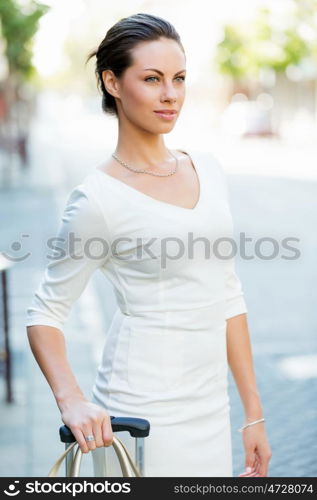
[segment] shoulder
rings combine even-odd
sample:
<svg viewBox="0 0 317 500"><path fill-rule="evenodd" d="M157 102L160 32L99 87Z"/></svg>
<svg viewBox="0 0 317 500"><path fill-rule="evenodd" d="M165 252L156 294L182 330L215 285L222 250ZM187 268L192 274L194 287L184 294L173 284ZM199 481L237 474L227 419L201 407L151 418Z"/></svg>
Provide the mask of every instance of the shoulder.
<svg viewBox="0 0 317 500"><path fill-rule="evenodd" d="M207 166L210 170L220 174L221 175L225 175L225 172L222 164L218 157L213 153L209 151L204 151L201 153L205 161L205 162Z"/></svg>
<svg viewBox="0 0 317 500"><path fill-rule="evenodd" d="M85 179L79 184L73 187L69 192L67 196L65 208L65 213L74 210L81 210L82 212L87 211L92 211L95 207L95 203L94 198L92 194L90 182Z"/></svg>
<svg viewBox="0 0 317 500"><path fill-rule="evenodd" d="M196 160L197 164L199 164L206 174L206 176L212 184L213 187L220 191L218 193L222 193L224 198L229 199L228 178L222 163L217 156L209 151L195 150L191 150L190 152L194 161Z"/></svg>
<svg viewBox="0 0 317 500"><path fill-rule="evenodd" d="M81 182L81 183L74 186L68 194L62 215L62 221L65 223L70 222L76 226L88 229L92 224L95 225L99 223L104 224L104 218L98 198L98 181L95 175L89 173Z"/></svg>
<svg viewBox="0 0 317 500"><path fill-rule="evenodd" d="M192 159L194 163L196 162L203 168L208 171L208 172L217 176L223 180L225 180L226 174L221 162L215 154L209 151L203 150L190 149L186 148L186 150L181 150L186 152Z"/></svg>

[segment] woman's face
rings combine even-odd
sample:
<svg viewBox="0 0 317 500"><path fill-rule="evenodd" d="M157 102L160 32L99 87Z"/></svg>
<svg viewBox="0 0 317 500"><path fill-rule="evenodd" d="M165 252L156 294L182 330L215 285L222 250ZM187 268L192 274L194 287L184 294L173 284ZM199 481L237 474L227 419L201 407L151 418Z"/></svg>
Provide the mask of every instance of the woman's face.
<svg viewBox="0 0 317 500"><path fill-rule="evenodd" d="M132 50L133 64L125 70L121 77L114 82L109 80L111 93L116 99L119 117L119 122L127 120L146 131L155 134L168 133L174 126L183 104L185 97L185 86L186 62L184 54L178 43L173 40L161 37L160 40L141 42ZM177 113L168 119L158 114L159 110L173 110Z"/></svg>

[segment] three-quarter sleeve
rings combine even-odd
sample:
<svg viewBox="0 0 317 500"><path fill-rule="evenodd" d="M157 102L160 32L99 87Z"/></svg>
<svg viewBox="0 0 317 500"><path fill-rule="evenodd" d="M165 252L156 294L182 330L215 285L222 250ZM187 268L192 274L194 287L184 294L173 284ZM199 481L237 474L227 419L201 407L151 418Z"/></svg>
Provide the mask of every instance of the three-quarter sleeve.
<svg viewBox="0 0 317 500"><path fill-rule="evenodd" d="M237 315L248 312L241 283L239 278L236 273L235 268L234 258L228 260L225 265L225 279L226 301L225 318L226 320Z"/></svg>
<svg viewBox="0 0 317 500"><path fill-rule="evenodd" d="M225 318L226 320L237 315L248 312L244 293L241 282L236 272L235 265L235 256L224 260L225 299ZM231 228L231 233L233 238L233 232L234 226L231 208L228 184L226 175L221 165L217 160L222 179L224 197Z"/></svg>
<svg viewBox="0 0 317 500"><path fill-rule="evenodd" d="M56 236L48 244L52 251L49 256L50 260L45 270L40 283L33 296L32 301L26 312L27 316L26 326L39 325L52 326L61 329L69 315L73 304L81 295L94 271L105 264L109 258L110 252L109 235L104 215L94 197L82 184L72 190L67 200Z"/></svg>

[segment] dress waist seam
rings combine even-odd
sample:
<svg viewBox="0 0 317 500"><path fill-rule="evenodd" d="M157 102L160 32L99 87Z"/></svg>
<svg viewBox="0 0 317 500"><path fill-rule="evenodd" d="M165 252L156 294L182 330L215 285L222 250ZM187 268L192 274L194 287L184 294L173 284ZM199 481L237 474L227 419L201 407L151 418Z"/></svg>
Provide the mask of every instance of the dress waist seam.
<svg viewBox="0 0 317 500"><path fill-rule="evenodd" d="M222 305L226 302L224 298L223 300L211 302L211 303L202 306L180 309L167 309L157 310L159 309L153 310L139 310L135 311L131 310L129 312L127 311L122 311L119 307L118 310L120 310L123 315L128 316L134 316L141 315L147 313L161 313L178 312L182 312L186 313L189 311L193 311L201 309L205 309L218 304L218 305Z"/></svg>

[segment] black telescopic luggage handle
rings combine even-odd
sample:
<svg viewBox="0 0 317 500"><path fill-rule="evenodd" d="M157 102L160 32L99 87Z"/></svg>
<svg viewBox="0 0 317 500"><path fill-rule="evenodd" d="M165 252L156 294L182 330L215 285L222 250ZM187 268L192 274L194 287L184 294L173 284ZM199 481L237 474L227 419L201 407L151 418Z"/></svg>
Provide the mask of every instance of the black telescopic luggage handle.
<svg viewBox="0 0 317 500"><path fill-rule="evenodd" d="M113 432L128 431L132 437L148 437L150 430L150 424L147 420L139 418L127 417L117 417L111 416L111 424ZM61 441L65 443L71 443L76 441L74 436L70 429L67 425L60 426L59 432Z"/></svg>
<svg viewBox="0 0 317 500"><path fill-rule="evenodd" d="M144 438L148 436L150 432L150 422L142 418L124 417L118 417L110 416L112 428L113 432L128 431L132 437L136 438L135 443L135 459L138 470L136 470L133 464L134 471L138 476L143 475L144 467ZM63 425L59 429L60 440L65 444L65 448L72 447L71 443L75 443L76 440L71 430L67 425ZM65 458L66 474L67 477L71 475L71 471L73 471L74 449L71 449ZM56 464L49 473L55 475L55 472ZM77 468L81 467L79 461L79 467L77 463ZM121 447L123 446L121 442ZM76 464L77 460L75 460Z"/></svg>

